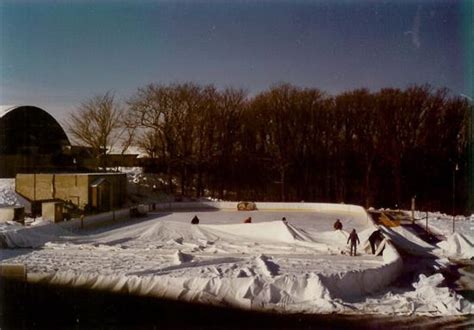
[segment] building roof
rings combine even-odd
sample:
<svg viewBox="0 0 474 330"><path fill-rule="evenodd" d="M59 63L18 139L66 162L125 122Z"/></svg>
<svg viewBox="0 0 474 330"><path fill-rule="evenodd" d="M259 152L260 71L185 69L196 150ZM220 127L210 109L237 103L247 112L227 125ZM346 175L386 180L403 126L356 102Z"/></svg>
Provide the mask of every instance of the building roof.
<svg viewBox="0 0 474 330"><path fill-rule="evenodd" d="M14 105L0 105L0 118L1 118L9 112L20 106Z"/></svg>
<svg viewBox="0 0 474 330"><path fill-rule="evenodd" d="M0 106L0 154L43 154L60 155L64 147L70 145L69 139L61 126L53 116L43 109L33 106L12 106Z"/></svg>
<svg viewBox="0 0 474 330"><path fill-rule="evenodd" d="M98 186L108 182L105 178L101 177L103 178L99 178L93 181L90 185L90 187L98 187Z"/></svg>

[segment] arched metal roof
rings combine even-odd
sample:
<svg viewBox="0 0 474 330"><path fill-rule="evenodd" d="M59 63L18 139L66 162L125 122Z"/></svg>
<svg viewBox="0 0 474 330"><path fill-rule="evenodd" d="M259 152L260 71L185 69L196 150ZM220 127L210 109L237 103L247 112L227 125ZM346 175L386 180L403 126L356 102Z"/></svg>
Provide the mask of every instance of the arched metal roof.
<svg viewBox="0 0 474 330"><path fill-rule="evenodd" d="M20 106L14 105L0 105L0 118L1 118L9 112Z"/></svg>
<svg viewBox="0 0 474 330"><path fill-rule="evenodd" d="M71 145L66 134L58 122L49 113L42 109L34 106L0 106L0 154L60 154L65 146Z"/></svg>

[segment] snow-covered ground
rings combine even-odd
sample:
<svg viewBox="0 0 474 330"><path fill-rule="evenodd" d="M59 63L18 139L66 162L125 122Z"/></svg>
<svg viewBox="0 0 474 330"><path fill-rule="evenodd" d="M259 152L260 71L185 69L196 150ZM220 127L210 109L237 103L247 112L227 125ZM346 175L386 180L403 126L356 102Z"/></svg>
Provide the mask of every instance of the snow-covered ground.
<svg viewBox="0 0 474 330"><path fill-rule="evenodd" d="M347 236L352 227L356 229L363 245L374 228L372 224L359 214L341 211L322 212L294 211L198 211L194 212L158 212L140 220L123 221L106 228L74 234L57 225L43 224L29 228L11 225L0 230L0 234L10 246L28 246L41 248L0 249L0 263L20 263L26 265L30 281L58 283L91 288L130 292L137 294L253 309L275 310L287 312L324 313L364 313L410 315L458 315L472 313L472 305L447 287L442 287L443 277L439 274L428 277L421 274L411 290L402 290L388 286L402 271L402 262L396 250L388 245L382 256L374 256L359 249L357 257L347 256ZM403 231L390 233L409 249L439 253L440 249L424 245ZM333 231L332 226L336 218L341 218L344 231ZM200 218L200 225L191 225L190 221L195 214ZM242 223L249 215L253 219L251 224ZM284 215L289 222L280 221Z"/></svg>
<svg viewBox="0 0 474 330"><path fill-rule="evenodd" d="M426 225L426 217L428 214L428 229L435 233L443 235L447 237L453 233L453 216L442 213L436 212L420 212L415 212L415 216L419 225L425 227ZM455 231L459 233L472 233L474 229L474 215L470 217L458 216L455 217Z"/></svg>
<svg viewBox="0 0 474 330"><path fill-rule="evenodd" d="M415 217L419 225L425 228L428 224L428 230L433 233L444 236L447 239L438 244L438 247L442 249L445 255L449 257L464 259L469 259L474 258L474 215L470 217L458 216L454 217L454 234L453 231L453 216L440 213L426 212L416 212Z"/></svg>
<svg viewBox="0 0 474 330"><path fill-rule="evenodd" d="M15 179L0 179L0 207L6 207L10 206L21 205L20 197L15 193Z"/></svg>
<svg viewBox="0 0 474 330"><path fill-rule="evenodd" d="M0 178L0 211L5 211L4 208L7 209L14 207L22 206L27 213L31 211L31 204L23 197L16 193L15 188L15 179L10 179ZM13 217L8 212L3 214L5 215L0 217L2 222L7 219L11 219ZM0 227L0 231L2 230Z"/></svg>

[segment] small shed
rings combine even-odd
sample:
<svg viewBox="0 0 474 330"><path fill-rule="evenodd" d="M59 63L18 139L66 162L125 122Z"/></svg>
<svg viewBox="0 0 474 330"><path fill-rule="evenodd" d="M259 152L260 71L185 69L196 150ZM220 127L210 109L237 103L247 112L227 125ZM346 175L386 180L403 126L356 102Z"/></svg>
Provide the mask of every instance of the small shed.
<svg viewBox="0 0 474 330"><path fill-rule="evenodd" d="M126 174L113 172L113 173L100 172L98 173L23 173L17 174L15 184L16 192L21 196L33 203L41 203L53 201L61 201L70 203L80 210L90 210L96 212L103 212L122 207L126 203L127 189L127 178Z"/></svg>
<svg viewBox="0 0 474 330"><path fill-rule="evenodd" d="M97 179L90 184L91 192L91 197L92 207L97 210L105 212L110 210L112 203L111 186L108 180L103 177Z"/></svg>
<svg viewBox="0 0 474 330"><path fill-rule="evenodd" d="M52 202L46 202L42 203L42 216L43 220L46 220L54 222L54 223L63 221L63 202L54 201Z"/></svg>

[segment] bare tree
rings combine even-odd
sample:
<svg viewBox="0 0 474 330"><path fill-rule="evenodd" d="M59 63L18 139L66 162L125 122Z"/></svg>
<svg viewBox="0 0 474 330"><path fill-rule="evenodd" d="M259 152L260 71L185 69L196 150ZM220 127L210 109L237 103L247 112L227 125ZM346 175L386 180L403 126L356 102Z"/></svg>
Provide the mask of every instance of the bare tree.
<svg viewBox="0 0 474 330"><path fill-rule="evenodd" d="M76 112L70 113L69 117L66 121L66 126L69 132L75 141L80 144L91 148L94 154L99 160L99 166L104 168L106 166L105 161L105 156L120 139L122 123L121 118L123 111L115 101L113 93L108 92L102 95L97 95L81 103Z"/></svg>
<svg viewBox="0 0 474 330"><path fill-rule="evenodd" d="M404 90L393 88L372 92L363 88L332 96L313 88L300 88L287 84L277 85L252 97L247 97L243 91L234 89L217 90L212 86L203 86L191 83L165 85L151 85L140 89L128 103L131 117L138 128L138 144L154 160L151 169L166 175L173 193L174 182L179 182L182 194L210 195L228 199L246 199L326 201L340 201L377 206L406 205L414 195L426 206L430 203L441 209L450 203L443 200L452 179L452 163L459 164L460 172L457 176L457 195L461 197L468 187L464 179L468 174L468 122L470 110L467 102L451 96L444 90L434 90L428 86L413 86Z"/></svg>

